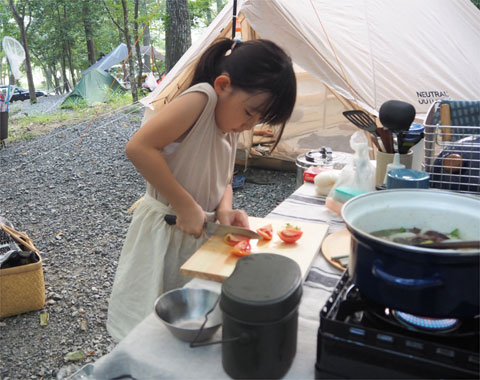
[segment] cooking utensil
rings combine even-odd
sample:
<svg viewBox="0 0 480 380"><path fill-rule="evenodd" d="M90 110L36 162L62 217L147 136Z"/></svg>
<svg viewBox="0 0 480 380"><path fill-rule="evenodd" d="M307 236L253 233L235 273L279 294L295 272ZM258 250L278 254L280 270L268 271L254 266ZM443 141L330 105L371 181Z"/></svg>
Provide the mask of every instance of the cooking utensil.
<svg viewBox="0 0 480 380"><path fill-rule="evenodd" d="M345 203L342 210L342 216L352 236L352 247L351 258L348 270L354 282L366 296L380 305L416 315L438 318L451 318L472 317L480 313L480 251L476 249L461 250L428 248L396 243L371 235L371 232L394 228L426 228L444 233L458 229L462 240L477 240L480 229L480 202L478 198L447 191L427 189L399 189L373 192L358 196Z"/></svg>
<svg viewBox="0 0 480 380"><path fill-rule="evenodd" d="M283 219L249 217L249 223L251 228L255 230L271 223L274 232L272 240L250 240L251 255L267 253L273 253L288 257L292 259L300 266L303 280L305 279L308 273L314 259L318 253L323 239L328 229L328 224L324 223L317 223L294 220ZM223 282L231 275L237 264L240 258L231 254L232 247L226 244L221 236L212 236L180 267L180 274L190 277L198 277L212 281ZM287 223L289 223L300 228L303 232L302 237L294 244L287 244L282 241L278 235L277 232L283 229Z"/></svg>
<svg viewBox="0 0 480 380"><path fill-rule="evenodd" d="M424 138L424 134L422 131L419 135L414 138L409 140L403 139L403 141L400 147L399 148L400 152L398 153L402 154L406 154L409 150L411 148L417 144L418 142Z"/></svg>
<svg viewBox="0 0 480 380"><path fill-rule="evenodd" d="M261 235L256 232L255 231L240 227L225 225L217 223L206 221L204 225L205 232L209 235L216 235L224 237L227 233L249 237L251 239L262 239ZM167 214L164 218L167 224L172 225L176 225L176 215Z"/></svg>
<svg viewBox="0 0 480 380"><path fill-rule="evenodd" d="M377 129L377 133L378 133L382 141L385 148L385 153L395 153L394 151L393 138L391 131L388 130L382 127L378 127Z"/></svg>
<svg viewBox="0 0 480 380"><path fill-rule="evenodd" d="M426 248L445 249L469 249L467 248L478 249L480 252L480 240L462 241L446 241L427 243L420 243L415 245L417 246Z"/></svg>
<svg viewBox="0 0 480 380"><path fill-rule="evenodd" d="M220 304L223 316L222 338L232 342L222 344L222 363L224 369L232 379L280 379L288 372L296 353L298 322L298 311L302 294L302 276L298 264L290 258L275 254L266 253L262 255L252 255L241 258L232 274L222 285Z"/></svg>
<svg viewBox="0 0 480 380"><path fill-rule="evenodd" d="M195 339L198 342L204 341L210 339L220 327L222 323L222 314L218 304L208 316L207 322L198 336L199 330L205 320L205 314L212 309L217 301L219 294L209 290L193 288L180 288L174 289L163 294L156 300L154 309L157 316L173 335L182 341L191 342Z"/></svg>
<svg viewBox="0 0 480 380"><path fill-rule="evenodd" d="M363 111L359 110L352 110L348 111L344 111L343 114L349 121L359 128L366 131L370 132L375 138L371 140L376 146L378 150L385 152L385 147L377 131L377 126L374 120L372 120L368 114Z"/></svg>
<svg viewBox="0 0 480 380"><path fill-rule="evenodd" d="M394 134L394 151L400 153L399 149L401 148L403 140L403 133L409 130L410 127L415 118L416 112L412 104L397 100L390 100L383 103L379 110L379 117L383 126Z"/></svg>

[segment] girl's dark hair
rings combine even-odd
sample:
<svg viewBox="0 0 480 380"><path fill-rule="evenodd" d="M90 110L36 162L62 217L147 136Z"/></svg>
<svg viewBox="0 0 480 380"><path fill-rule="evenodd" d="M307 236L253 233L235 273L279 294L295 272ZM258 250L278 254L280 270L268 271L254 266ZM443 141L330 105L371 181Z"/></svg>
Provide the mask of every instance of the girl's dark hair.
<svg viewBox="0 0 480 380"><path fill-rule="evenodd" d="M222 74L228 74L233 87L252 94L266 92L272 94L264 107L262 122L272 125L282 124L281 133L293 110L296 98L296 80L291 59L281 48L271 41L262 39L239 42L235 45L233 40L224 38L212 44L202 55L196 67L191 85L206 82L213 86L215 79ZM226 53L231 50L230 54Z"/></svg>

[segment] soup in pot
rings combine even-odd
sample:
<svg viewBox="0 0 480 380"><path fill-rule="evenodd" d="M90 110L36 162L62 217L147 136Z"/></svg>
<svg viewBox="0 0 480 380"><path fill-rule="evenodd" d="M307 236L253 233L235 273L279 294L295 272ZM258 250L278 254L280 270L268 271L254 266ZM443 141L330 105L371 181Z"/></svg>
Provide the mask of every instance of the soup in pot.
<svg viewBox="0 0 480 380"><path fill-rule="evenodd" d="M406 229L408 228L402 228L378 230L369 234L383 239L389 241L401 244L410 245L418 245L430 243L436 243L446 241L461 240L459 230L456 229L448 233L444 233L428 229L422 229L414 227Z"/></svg>

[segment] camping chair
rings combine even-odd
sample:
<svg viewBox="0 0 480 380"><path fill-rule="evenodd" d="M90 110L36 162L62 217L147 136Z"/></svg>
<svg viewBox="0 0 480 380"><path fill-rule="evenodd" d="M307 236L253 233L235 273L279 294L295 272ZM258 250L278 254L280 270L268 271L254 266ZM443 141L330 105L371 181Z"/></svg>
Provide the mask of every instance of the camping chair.
<svg viewBox="0 0 480 380"><path fill-rule="evenodd" d="M456 126L480 126L480 101L445 100L438 102L439 106L435 111L433 117L433 122L427 124L445 126L442 130L441 136L444 141L450 141L454 142L463 138L469 135L479 134L479 130L475 128L456 128Z"/></svg>

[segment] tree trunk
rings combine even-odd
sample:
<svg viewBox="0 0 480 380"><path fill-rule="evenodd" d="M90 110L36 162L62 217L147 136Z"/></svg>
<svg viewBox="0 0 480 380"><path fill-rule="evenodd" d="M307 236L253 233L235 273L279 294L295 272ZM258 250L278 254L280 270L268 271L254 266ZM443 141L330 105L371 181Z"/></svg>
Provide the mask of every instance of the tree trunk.
<svg viewBox="0 0 480 380"><path fill-rule="evenodd" d="M69 68L71 75L73 86L74 88L76 85L75 72L73 67L72 56L71 44L68 42L66 43L67 47L66 52L69 65Z"/></svg>
<svg viewBox="0 0 480 380"><path fill-rule="evenodd" d="M49 67L43 67L43 71L45 76L47 89L47 93L49 93L50 92L52 87L54 86L52 82L52 76L48 68Z"/></svg>
<svg viewBox="0 0 480 380"><path fill-rule="evenodd" d="M37 102L31 66L30 56L29 51L26 32L24 21L25 13L25 8L26 4L25 1L22 5L22 15L20 16L17 11L13 3L13 0L9 0L10 8L19 27L21 35L21 40L23 47L25 51L25 68L27 76L27 80L29 89L30 101L32 104Z"/></svg>
<svg viewBox="0 0 480 380"><path fill-rule="evenodd" d="M135 45L137 59L138 67L138 73L137 82L138 88L142 88L142 73L143 65L142 58L140 50L140 44L137 42L139 33L138 32L138 27L139 5L139 0L135 0L134 9L134 39L137 43Z"/></svg>
<svg viewBox="0 0 480 380"><path fill-rule="evenodd" d="M55 64L54 66L50 68L51 73L52 71L53 80L54 78L55 93L56 95L60 95L61 93L60 83L57 76L57 69Z"/></svg>
<svg viewBox="0 0 480 380"><path fill-rule="evenodd" d="M147 46L151 45L151 40L149 28L149 24L145 27L144 25L143 42L143 46ZM151 65L151 61L155 58L148 55L146 53L143 58L144 60L144 65L147 71L149 72L153 71L153 69ZM147 2L146 0L142 0L140 4L141 4L142 15L146 15L147 13Z"/></svg>
<svg viewBox="0 0 480 380"><path fill-rule="evenodd" d="M53 86L52 81L52 76L48 67L44 64L45 60L40 57L37 55L36 55L34 50L32 50L32 53L39 62L42 67L43 72L46 80L47 90L47 92L50 92L50 87L52 87Z"/></svg>
<svg viewBox="0 0 480 380"><path fill-rule="evenodd" d="M66 93L70 91L70 84L69 84L66 72L66 67L65 56L66 55L62 54L61 65L61 69L63 84L63 88L62 93Z"/></svg>
<svg viewBox="0 0 480 380"><path fill-rule="evenodd" d="M68 64L71 75L72 82L74 88L76 85L75 74L73 66L72 58L71 39L67 37L68 38L64 40L64 52L66 55L68 60ZM66 4L63 8L63 24L66 24L67 20L67 15Z"/></svg>
<svg viewBox="0 0 480 380"><path fill-rule="evenodd" d="M96 61L96 50L95 43L93 35L93 29L91 19L89 13L89 5L90 5L88 1L84 1L82 7L82 15L86 41L88 58L90 65L93 65Z"/></svg>
<svg viewBox="0 0 480 380"><path fill-rule="evenodd" d="M132 55L131 53L128 59L129 67L129 79L131 88L132 98L133 102L137 102L138 100L137 88L135 78L134 69L134 65ZM128 23L128 10L126 0L122 0L123 13L124 17L124 27L123 29L126 42L128 51L131 52L131 44L129 28Z"/></svg>
<svg viewBox="0 0 480 380"><path fill-rule="evenodd" d="M168 21L165 29L166 51L165 66L166 72L170 71L176 63L191 45L191 33L189 12L187 0L166 0L166 12L168 17Z"/></svg>

